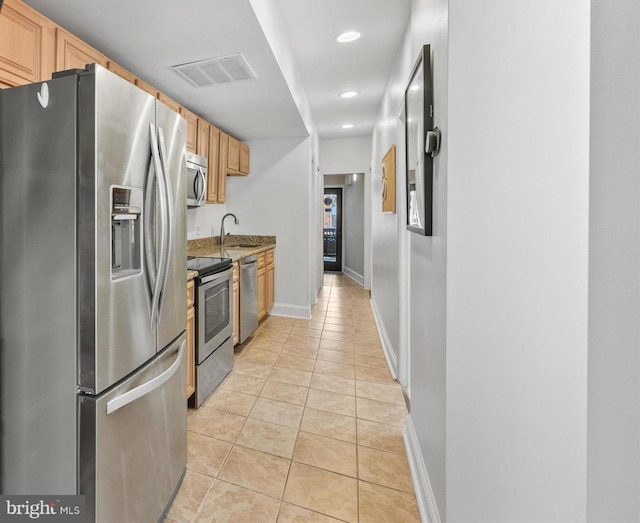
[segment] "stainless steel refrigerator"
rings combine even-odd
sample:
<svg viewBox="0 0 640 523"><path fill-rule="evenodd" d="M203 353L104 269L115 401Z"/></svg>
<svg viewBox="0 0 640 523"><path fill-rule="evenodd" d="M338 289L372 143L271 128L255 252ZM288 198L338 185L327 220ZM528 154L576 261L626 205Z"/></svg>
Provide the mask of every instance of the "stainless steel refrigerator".
<svg viewBox="0 0 640 523"><path fill-rule="evenodd" d="M186 123L181 117L148 94L101 67L93 66L56 75L49 81L0 91L0 319L1 493L6 494L85 494L88 513L97 521L158 521L175 494L186 468L185 334L186 318Z"/></svg>

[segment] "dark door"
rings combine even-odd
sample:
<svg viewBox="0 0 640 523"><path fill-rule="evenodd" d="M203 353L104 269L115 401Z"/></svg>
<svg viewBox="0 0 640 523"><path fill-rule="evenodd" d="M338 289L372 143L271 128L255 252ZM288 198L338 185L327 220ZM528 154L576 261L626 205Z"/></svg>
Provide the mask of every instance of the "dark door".
<svg viewBox="0 0 640 523"><path fill-rule="evenodd" d="M342 188L325 188L323 201L324 209L324 270L334 272L342 272Z"/></svg>

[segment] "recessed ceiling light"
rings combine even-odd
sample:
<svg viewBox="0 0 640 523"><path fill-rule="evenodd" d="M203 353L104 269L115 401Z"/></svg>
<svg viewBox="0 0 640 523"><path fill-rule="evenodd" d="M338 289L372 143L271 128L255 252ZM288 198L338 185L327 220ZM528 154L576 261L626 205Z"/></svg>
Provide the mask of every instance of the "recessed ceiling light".
<svg viewBox="0 0 640 523"><path fill-rule="evenodd" d="M344 98L349 98L354 97L358 95L358 92L356 91L347 91L340 94L340 96Z"/></svg>
<svg viewBox="0 0 640 523"><path fill-rule="evenodd" d="M346 43L354 41L358 39L361 35L359 32L355 31L348 31L341 34L336 38L338 42L342 43Z"/></svg>
<svg viewBox="0 0 640 523"><path fill-rule="evenodd" d="M349 129L354 127L354 124L346 123L347 124L343 124L340 126L344 129Z"/></svg>

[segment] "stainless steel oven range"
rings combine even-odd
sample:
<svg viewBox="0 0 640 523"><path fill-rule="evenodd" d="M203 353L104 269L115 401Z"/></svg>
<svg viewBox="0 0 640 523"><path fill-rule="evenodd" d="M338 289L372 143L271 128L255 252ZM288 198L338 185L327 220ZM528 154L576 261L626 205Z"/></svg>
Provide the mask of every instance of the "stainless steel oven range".
<svg viewBox="0 0 640 523"><path fill-rule="evenodd" d="M233 315L232 299L233 295L232 268L232 260L228 258L202 257L188 257L187 268L191 270L197 270L199 274L196 278L196 334L195 347L196 381L195 406L199 407L217 387L233 368Z"/></svg>

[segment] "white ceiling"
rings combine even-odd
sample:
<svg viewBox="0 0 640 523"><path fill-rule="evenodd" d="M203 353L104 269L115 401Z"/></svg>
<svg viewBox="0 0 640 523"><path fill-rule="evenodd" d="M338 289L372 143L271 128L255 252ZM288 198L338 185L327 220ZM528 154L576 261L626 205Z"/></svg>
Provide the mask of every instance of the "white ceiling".
<svg viewBox="0 0 640 523"><path fill-rule="evenodd" d="M242 140L282 137L305 136L307 132L288 87L248 0L193 0L177 2L150 0L112 0L105 2L78 0L24 0L30 5L185 106ZM410 10L410 0L277 0L320 137L335 138L370 134L391 67L405 32ZM172 71L170 66L241 52L259 79L196 88ZM345 30L357 30L363 34L359 40L350 44L338 44L334 38ZM349 100L340 99L339 94L346 90L357 90L361 95ZM344 131L339 126L348 121L356 126Z"/></svg>

